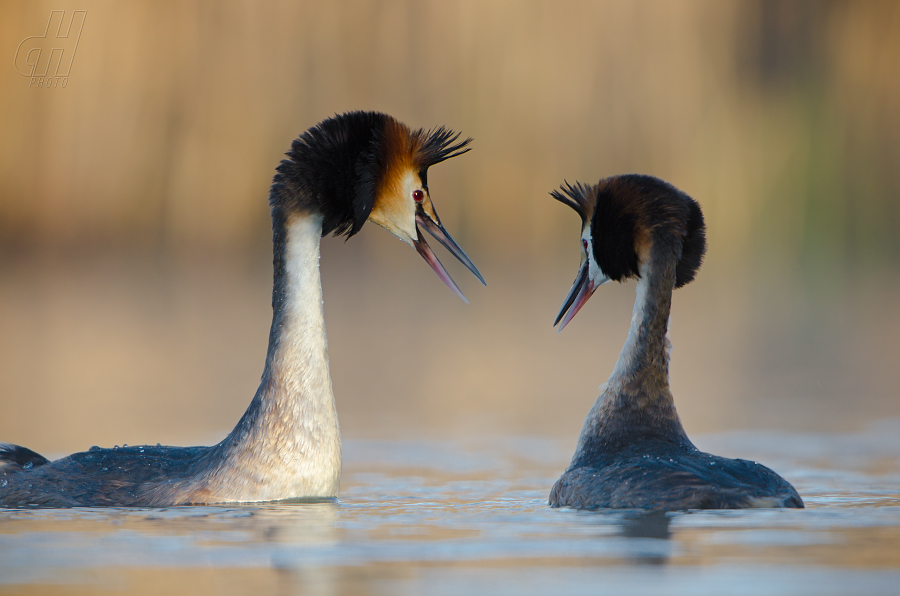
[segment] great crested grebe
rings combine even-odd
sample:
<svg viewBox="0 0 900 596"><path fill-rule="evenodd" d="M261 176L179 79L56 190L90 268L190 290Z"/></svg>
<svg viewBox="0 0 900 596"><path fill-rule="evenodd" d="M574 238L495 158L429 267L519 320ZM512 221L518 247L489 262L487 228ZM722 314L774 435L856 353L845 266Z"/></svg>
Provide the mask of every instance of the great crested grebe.
<svg viewBox="0 0 900 596"><path fill-rule="evenodd" d="M608 384L586 417L571 465L551 489L549 505L582 509L611 508L635 508L661 510L714 509L761 507L804 507L800 496L789 483L767 467L751 461L719 457L699 451L688 438L680 422L669 387L667 331L673 290L692 281L706 251L705 226L699 204L665 181L643 175L622 175L604 179L594 186L566 184L550 195L576 210L582 219L582 266L555 322L562 330L600 285L609 280L637 279L637 294L629 334Z"/></svg>
<svg viewBox="0 0 900 596"><path fill-rule="evenodd" d="M319 269L319 239L330 233L352 236L370 219L415 248L441 278L461 299L466 300L423 238L417 224L426 229L484 283L475 266L443 228L433 206L426 180L428 167L468 151L470 141L444 128L414 131L386 114L356 111L325 120L298 137L275 173L269 197L273 227L274 259L273 317L262 380L253 400L233 431L219 444L209 447L136 446L110 449L93 448L52 462L26 448L0 443L0 506L162 506L205 503L265 501L293 498L332 498L338 494L341 465L341 443L330 374Z"/></svg>

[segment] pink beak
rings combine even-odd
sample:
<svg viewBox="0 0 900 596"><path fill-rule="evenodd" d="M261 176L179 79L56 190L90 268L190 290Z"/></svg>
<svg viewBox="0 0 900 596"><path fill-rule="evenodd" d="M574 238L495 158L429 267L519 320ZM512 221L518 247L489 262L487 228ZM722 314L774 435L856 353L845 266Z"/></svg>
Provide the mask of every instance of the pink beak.
<svg viewBox="0 0 900 596"><path fill-rule="evenodd" d="M562 330L577 313L592 295L598 286L590 279L589 272L589 261L585 259L579 271L575 281L566 298L564 304L555 321L554 326L559 324L558 332Z"/></svg>
<svg viewBox="0 0 900 596"><path fill-rule="evenodd" d="M423 227L469 269L479 280L482 284L486 285L483 277L469 258L449 235L440 223L434 221L420 209L416 216L416 222ZM459 298L468 303L466 298L447 272L422 236L417 225L417 237L413 244L417 251L432 268L438 276Z"/></svg>

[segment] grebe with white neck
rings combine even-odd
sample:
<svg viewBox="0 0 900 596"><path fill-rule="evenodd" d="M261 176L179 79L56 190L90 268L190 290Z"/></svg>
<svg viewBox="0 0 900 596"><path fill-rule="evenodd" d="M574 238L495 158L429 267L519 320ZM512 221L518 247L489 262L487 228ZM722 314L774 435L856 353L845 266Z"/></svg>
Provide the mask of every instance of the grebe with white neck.
<svg viewBox="0 0 900 596"><path fill-rule="evenodd" d="M483 282L481 274L443 227L435 211L427 183L427 168L468 151L470 141L444 128L412 130L388 115L372 112L351 112L325 120L298 137L276 171L269 197L273 227L274 260L273 317L262 379L252 402L232 432L218 444L210 447L137 446L107 449L95 448L51 461L24 447L0 443L0 507L147 506L333 498L338 494L341 468L341 441L330 374L319 268L319 239L328 234L353 236L366 221L373 221L415 248L454 293L466 300L420 234L421 225Z"/></svg>

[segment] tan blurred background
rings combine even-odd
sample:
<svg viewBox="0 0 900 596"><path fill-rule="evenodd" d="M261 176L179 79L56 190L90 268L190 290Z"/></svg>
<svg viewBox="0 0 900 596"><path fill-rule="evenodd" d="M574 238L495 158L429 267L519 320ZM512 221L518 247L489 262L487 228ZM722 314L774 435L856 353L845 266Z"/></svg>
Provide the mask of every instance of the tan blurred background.
<svg viewBox="0 0 900 596"><path fill-rule="evenodd" d="M372 225L350 240L323 240L322 268L334 384L345 437L541 434L575 441L584 416L612 369L630 320L634 284L604 286L561 335L550 326L578 268L578 217L546 194L565 179L591 182L614 173L645 172L668 180L701 202L709 228L709 256L695 283L676 293L671 329L673 390L689 433L738 429L853 430L880 418L900 416L900 234L900 3L885 1L660 1L564 2L486 1L328 2L4 2L0 10L0 207L0 438L50 454L121 443L205 444L222 438L249 403L262 370L270 315L271 262L267 191L275 165L296 135L334 113L355 109L384 110L414 127L445 125L475 139L473 152L432 169L429 183L444 224L486 275L487 289L439 252L472 303L459 303L413 251ZM51 10L88 10L66 87L34 88L12 62L22 39L44 33Z"/></svg>

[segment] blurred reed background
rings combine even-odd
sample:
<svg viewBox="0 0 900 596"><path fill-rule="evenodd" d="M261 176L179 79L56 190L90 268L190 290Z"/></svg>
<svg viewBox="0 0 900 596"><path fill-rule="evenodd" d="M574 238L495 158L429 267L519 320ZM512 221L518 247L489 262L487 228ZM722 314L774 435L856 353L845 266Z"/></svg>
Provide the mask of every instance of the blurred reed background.
<svg viewBox="0 0 900 596"><path fill-rule="evenodd" d="M445 225L486 275L484 290L461 268L448 264L472 303L461 305L409 248L372 225L350 241L324 240L322 267L334 384L345 437L502 433L547 434L575 441L584 416L613 365L628 328L634 284L604 287L560 336L550 327L578 266L578 217L546 194L565 179L591 182L614 173L645 172L670 181L702 203L709 228L709 254L696 282L676 294L672 323L673 391L688 432L771 427L798 430L852 429L900 412L897 338L900 334L900 4L893 1L568 1L132 2L58 1L0 3L0 175L0 438L52 454L116 443L209 443L230 430L251 398L262 369L270 315L271 262L267 191L276 164L297 134L334 113L355 109L385 110L415 128L445 125L475 139L473 152L432 169L429 186ZM66 88L36 89L12 67L16 48L25 37L42 34L52 10L88 10Z"/></svg>

